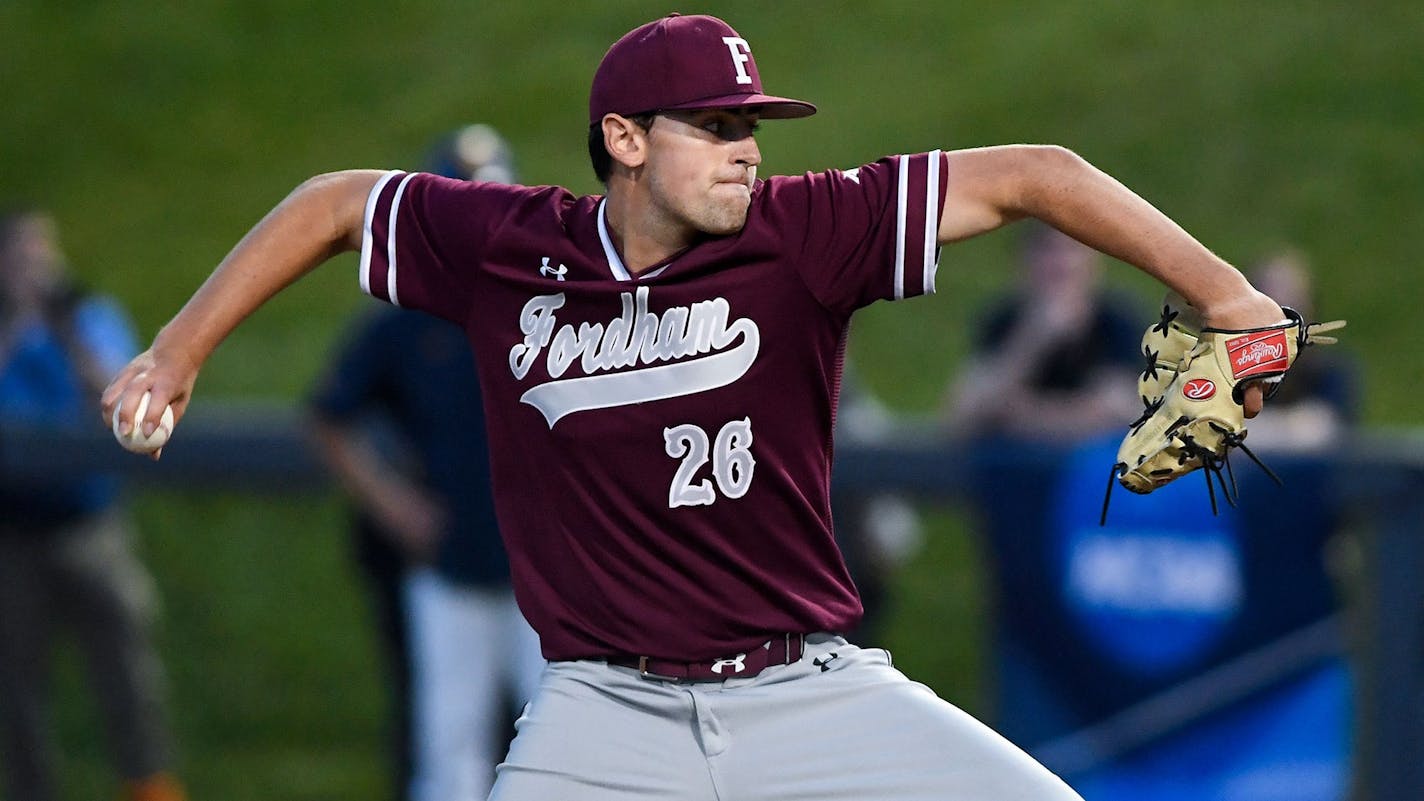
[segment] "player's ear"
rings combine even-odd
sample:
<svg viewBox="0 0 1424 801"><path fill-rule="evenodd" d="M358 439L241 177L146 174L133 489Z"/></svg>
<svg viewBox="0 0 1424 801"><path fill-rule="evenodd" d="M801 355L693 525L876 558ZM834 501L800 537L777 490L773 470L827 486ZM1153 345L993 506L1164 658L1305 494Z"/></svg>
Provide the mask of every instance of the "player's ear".
<svg viewBox="0 0 1424 801"><path fill-rule="evenodd" d="M614 162L630 169L640 168L647 159L647 131L631 119L615 113L610 113L603 116L602 123L605 148Z"/></svg>

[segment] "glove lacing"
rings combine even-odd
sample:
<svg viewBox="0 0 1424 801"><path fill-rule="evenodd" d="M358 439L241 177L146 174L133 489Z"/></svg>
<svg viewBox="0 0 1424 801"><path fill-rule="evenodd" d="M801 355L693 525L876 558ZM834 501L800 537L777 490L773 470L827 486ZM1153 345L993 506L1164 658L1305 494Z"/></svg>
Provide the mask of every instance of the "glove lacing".
<svg viewBox="0 0 1424 801"><path fill-rule="evenodd" d="M1239 489L1229 457L1232 448L1238 448L1279 486L1283 486L1282 480L1244 442L1247 432L1233 432L1208 419L1207 424L1222 437L1223 451L1219 456L1212 449L1200 444L1189 434L1178 436L1181 451L1177 457L1179 467L1194 459L1199 460L1203 471L1213 515L1220 514L1216 495L1216 486L1220 486L1223 497L1229 506L1237 508L1239 499ZM1100 518L1100 526L1104 526L1113 488L1119 477L1128 467L1127 463L1119 462L1111 466ZM1162 404L1162 398L1150 403L1144 398L1147 407L1142 417L1130 426L1134 434ZM1165 435L1170 441L1177 429L1191 420L1183 415L1165 430Z"/></svg>

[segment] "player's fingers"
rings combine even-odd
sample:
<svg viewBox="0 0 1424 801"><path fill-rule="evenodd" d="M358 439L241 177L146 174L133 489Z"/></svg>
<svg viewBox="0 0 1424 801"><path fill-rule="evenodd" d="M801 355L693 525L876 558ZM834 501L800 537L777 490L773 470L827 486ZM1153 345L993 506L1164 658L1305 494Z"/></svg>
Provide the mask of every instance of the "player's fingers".
<svg viewBox="0 0 1424 801"><path fill-rule="evenodd" d="M134 422L143 432L144 436L151 436L162 422L165 410L171 406L175 425L179 416L178 406L180 398L186 397L186 393L175 387L172 381L158 376L147 390L149 394L149 402L142 420Z"/></svg>
<svg viewBox="0 0 1424 801"><path fill-rule="evenodd" d="M186 392L169 400L173 413L175 423L183 418L184 415L191 399L191 394Z"/></svg>
<svg viewBox="0 0 1424 801"><path fill-rule="evenodd" d="M1249 419L1258 415L1262 408L1264 403L1264 391L1261 383L1251 383L1246 386L1243 392L1243 398L1244 416Z"/></svg>
<svg viewBox="0 0 1424 801"><path fill-rule="evenodd" d="M102 421L106 425L111 425L115 410L121 407L124 394L132 380L143 369L132 362L118 372L102 393L100 399L100 407Z"/></svg>
<svg viewBox="0 0 1424 801"><path fill-rule="evenodd" d="M103 407L107 417L105 423L115 428L120 436L128 437L136 428L145 436L151 436L161 423L165 409L177 399L186 397L186 392L175 391L173 382L148 370L140 370L121 377L105 392ZM179 407L187 404L176 404L174 408L174 422L179 418ZM148 397L146 408L143 399L146 393ZM144 416L137 417L141 409Z"/></svg>
<svg viewBox="0 0 1424 801"><path fill-rule="evenodd" d="M135 425L135 417L144 389L136 376L125 383L111 403L106 423L114 427L118 434L125 437L129 436Z"/></svg>
<svg viewBox="0 0 1424 801"><path fill-rule="evenodd" d="M112 425L115 413L119 413L125 424L130 423L133 413L137 408L138 401L152 382L146 375L154 367L155 362L151 351L145 351L134 358L117 373L101 395L100 402L102 418L105 425Z"/></svg>

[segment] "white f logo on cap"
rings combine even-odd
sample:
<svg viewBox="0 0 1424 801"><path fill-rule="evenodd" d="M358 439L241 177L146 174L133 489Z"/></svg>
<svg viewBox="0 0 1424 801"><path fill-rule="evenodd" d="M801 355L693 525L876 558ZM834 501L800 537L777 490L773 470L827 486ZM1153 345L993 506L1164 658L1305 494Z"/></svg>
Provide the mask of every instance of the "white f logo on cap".
<svg viewBox="0 0 1424 801"><path fill-rule="evenodd" d="M744 66L750 61L750 48L748 43L745 39L738 37L722 37L722 40L729 50L737 73L737 84L752 84L752 79Z"/></svg>

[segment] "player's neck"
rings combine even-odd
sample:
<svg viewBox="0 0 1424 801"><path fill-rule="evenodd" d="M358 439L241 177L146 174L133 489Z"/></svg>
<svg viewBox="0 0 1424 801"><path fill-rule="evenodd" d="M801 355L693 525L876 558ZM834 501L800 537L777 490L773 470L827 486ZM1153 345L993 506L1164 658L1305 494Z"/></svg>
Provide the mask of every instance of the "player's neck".
<svg viewBox="0 0 1424 801"><path fill-rule="evenodd" d="M635 190L618 191L611 185L606 198L606 217L610 236L628 271L636 276L666 261L674 255L690 246L698 236L698 232L684 224L672 221L657 212L651 204L633 197Z"/></svg>

